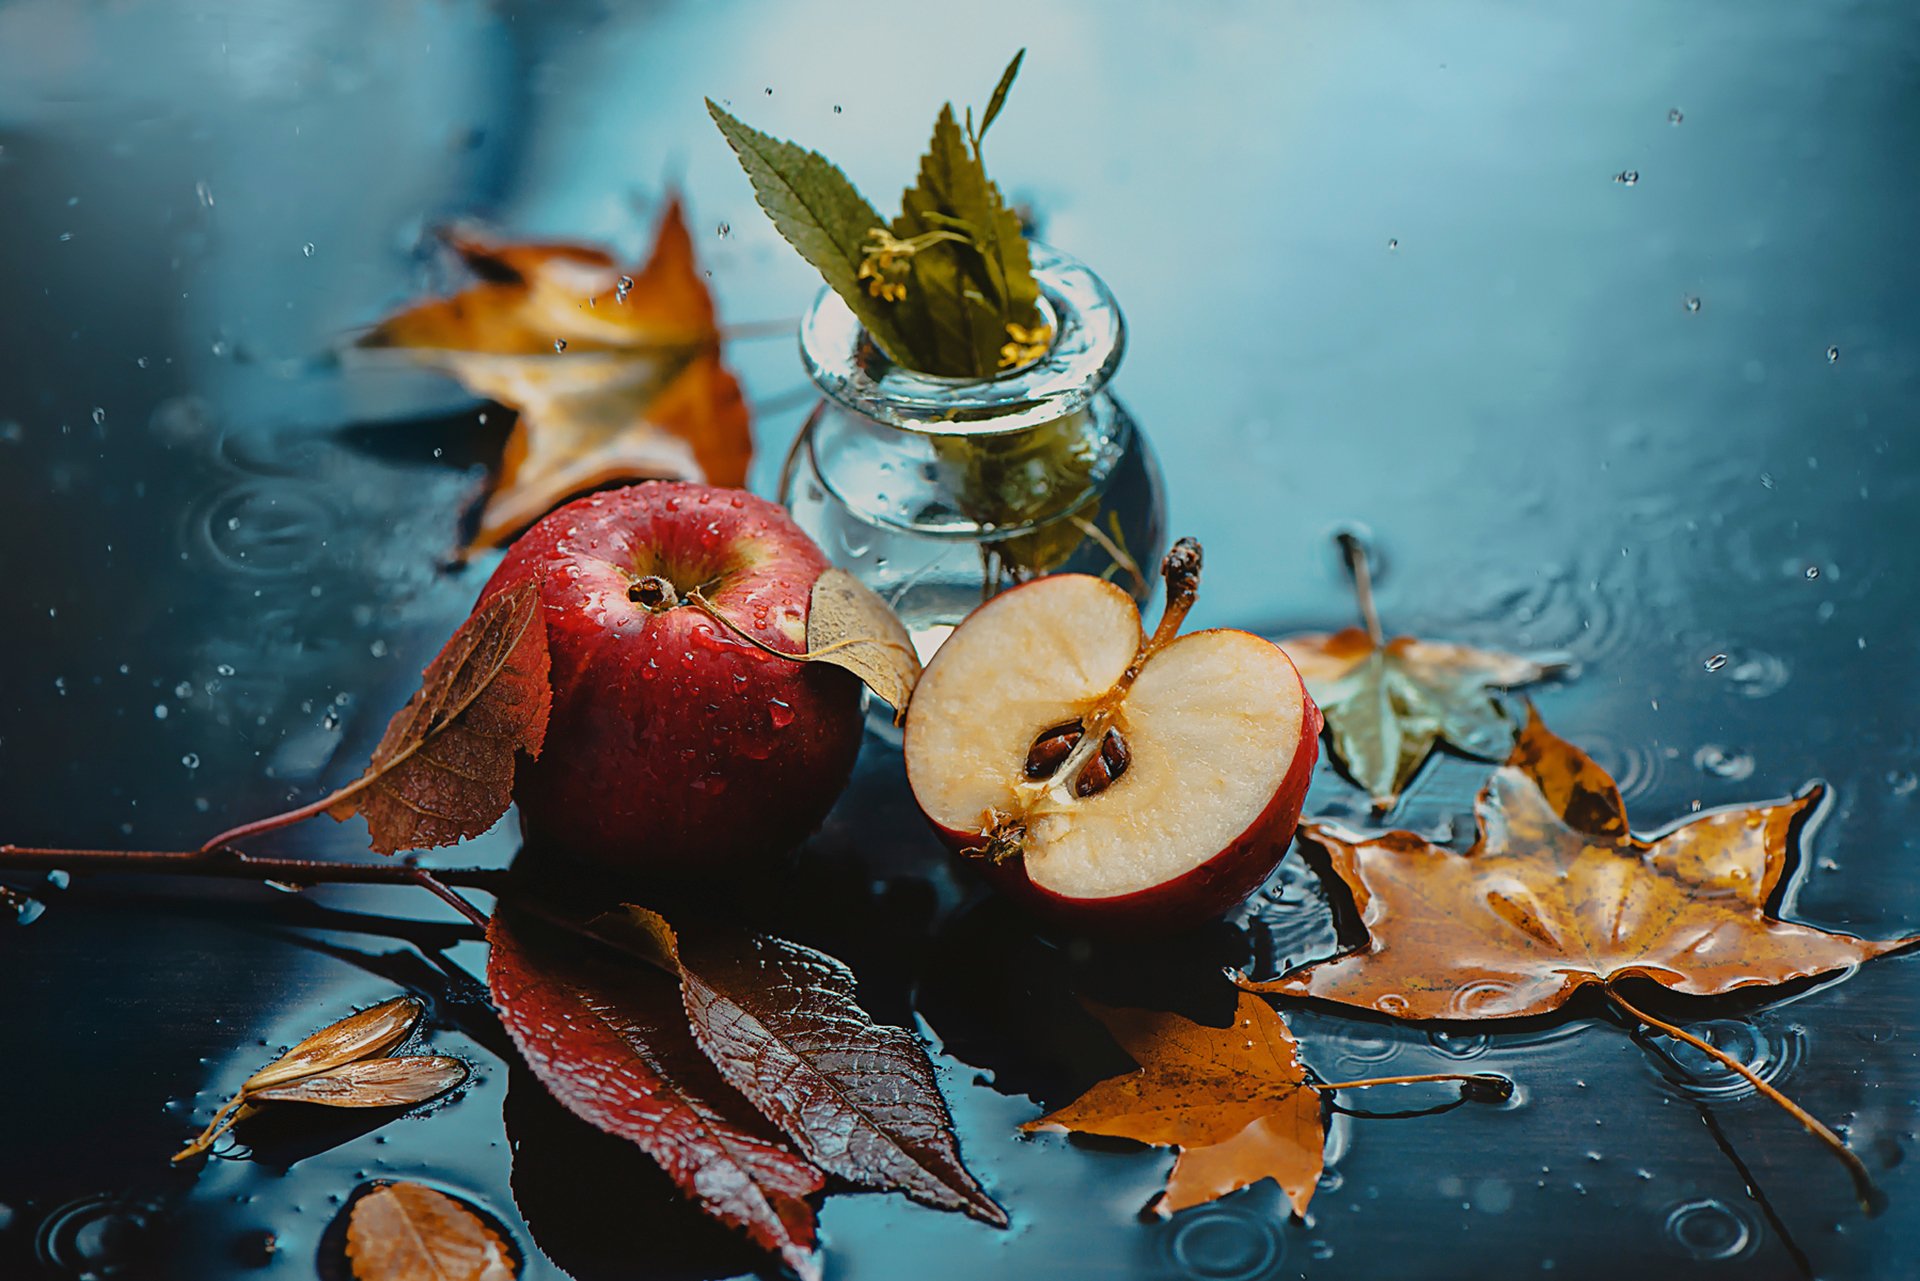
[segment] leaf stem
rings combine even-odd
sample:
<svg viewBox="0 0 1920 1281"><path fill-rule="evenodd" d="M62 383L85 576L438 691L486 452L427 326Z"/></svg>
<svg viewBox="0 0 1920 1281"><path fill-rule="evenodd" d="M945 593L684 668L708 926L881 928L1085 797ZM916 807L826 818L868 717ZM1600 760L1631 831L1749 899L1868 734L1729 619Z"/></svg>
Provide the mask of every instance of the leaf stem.
<svg viewBox="0 0 1920 1281"><path fill-rule="evenodd" d="M1322 1091L1368 1088L1373 1086L1439 1082L1457 1082L1462 1084L1492 1087L1510 1094L1513 1083L1506 1077L1490 1073L1428 1073L1369 1078L1330 1083L1315 1083L1313 1088Z"/></svg>
<svg viewBox="0 0 1920 1281"><path fill-rule="evenodd" d="M867 644L878 645L912 655L911 647L884 638L861 636L844 638L816 649L795 653L782 650L754 637L721 611L696 588L688 590L684 602L696 607L741 639L769 654L795 662L810 662L844 648Z"/></svg>
<svg viewBox="0 0 1920 1281"><path fill-rule="evenodd" d="M1353 581L1360 611L1368 633L1375 645L1379 646L1385 643L1384 633L1377 614L1372 589L1369 552L1364 542L1351 532L1343 531L1336 536L1347 568Z"/></svg>
<svg viewBox="0 0 1920 1281"><path fill-rule="evenodd" d="M503 870L478 868L424 869L405 863L369 864L253 856L227 847L188 851L133 851L10 846L0 844L0 869L178 875L285 882L295 884L347 883L424 885L423 876L442 889L456 885L497 893L509 881L510 874Z"/></svg>
<svg viewBox="0 0 1920 1281"><path fill-rule="evenodd" d="M490 917L450 888L433 873L425 869L415 866L408 869L412 874L412 882L432 893L451 906L473 924L484 932L490 924Z"/></svg>
<svg viewBox="0 0 1920 1281"><path fill-rule="evenodd" d="M1645 1024L1691 1045L1742 1077L1761 1093L1797 1120L1806 1130L1829 1148L1846 1165L1863 1208L1871 1211L1875 1197L1872 1176L1863 1163L1832 1130L1766 1081L1744 1063L1706 1041L1631 1004L1609 982L1603 989L1608 999L1623 1012Z"/></svg>
<svg viewBox="0 0 1920 1281"><path fill-rule="evenodd" d="M323 813L339 801L363 789L364 779L297 808L248 822L219 833L202 844L200 852L209 853L231 845L240 840L283 828Z"/></svg>

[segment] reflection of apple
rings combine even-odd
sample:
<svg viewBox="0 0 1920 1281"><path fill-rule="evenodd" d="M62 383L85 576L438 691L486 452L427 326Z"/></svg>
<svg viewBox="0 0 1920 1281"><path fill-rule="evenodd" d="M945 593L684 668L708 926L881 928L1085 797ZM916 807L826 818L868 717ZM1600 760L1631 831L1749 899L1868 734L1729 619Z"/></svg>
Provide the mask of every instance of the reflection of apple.
<svg viewBox="0 0 1920 1281"><path fill-rule="evenodd" d="M691 484L652 482L586 496L550 514L514 543L481 597L539 578L552 660L553 709L540 759L522 763L514 792L530 837L590 861L634 872L696 875L788 849L817 827L846 783L863 733L859 681L846 671L828 664L790 662L752 647L686 600L693 589L754 638L786 652L803 652L811 588L829 561L780 507L743 492Z"/></svg>
<svg viewBox="0 0 1920 1281"><path fill-rule="evenodd" d="M1184 539L1166 559L1169 605L1152 639L1145 639L1134 602L1112 583L1084 575L1055 575L1018 586L978 608L942 645L916 689L905 734L905 763L914 797L948 843L980 860L987 875L1005 892L1063 923L1088 928L1174 929L1215 917L1251 894L1271 873L1291 841L1317 755L1321 717L1288 657L1271 642L1241 631L1214 630L1176 636L1198 583L1199 545Z"/></svg>

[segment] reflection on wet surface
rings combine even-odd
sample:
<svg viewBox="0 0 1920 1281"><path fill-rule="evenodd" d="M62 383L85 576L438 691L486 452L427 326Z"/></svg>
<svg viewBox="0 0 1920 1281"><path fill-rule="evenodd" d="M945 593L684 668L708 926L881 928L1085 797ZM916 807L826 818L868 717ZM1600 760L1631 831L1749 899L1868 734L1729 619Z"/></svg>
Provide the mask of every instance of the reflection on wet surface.
<svg viewBox="0 0 1920 1281"><path fill-rule="evenodd" d="M757 124L848 156L872 191L904 178L934 95L977 93L1020 42L1030 75L994 136L996 171L1119 295L1134 341L1116 386L1160 450L1176 529L1207 544L1210 581L1196 621L1280 633L1353 621L1332 530L1364 523L1380 555L1380 607L1393 629L1511 650L1567 649L1581 672L1533 695L1550 723L1612 772L1641 824L1830 784L1787 914L1881 938L1920 924L1913 531L1920 523L1911 224L1920 20L1907 5L1519 10L1504 6L1143 10L1118 23L1098 4L999 8L945 37L939 75L906 56L849 62L802 7L666 4L633 11L354 4L85 9L33 0L0 9L0 628L0 839L172 847L350 777L492 566L449 567L466 511L507 425L436 379L337 360L342 340L435 281L422 233L453 215L638 248L671 176L687 190L727 320L797 318L814 284L760 215L698 103L751 98ZM1884 1277L1920 1253L1914 960L1898 956L1774 1001L1653 1002L1832 1122L1877 1175L1889 1209L1865 1218L1827 1155L1739 1079L1664 1037L1632 1038L1595 1003L1537 1023L1415 1026L1303 1008L1288 1017L1322 1077L1449 1070L1464 1060L1519 1082L1514 1101L1419 1118L1337 1117L1311 1220L1290 1220L1270 1183L1160 1223L1138 1220L1170 1158L1121 1143L1014 1136L1015 1125L1127 1065L1078 996L1224 1016L1223 966L1271 973L1339 945L1320 882L1296 858L1228 925L1152 951L1041 936L946 862L907 798L896 749L873 737L850 793L804 853L744 889L741 908L849 961L870 1010L930 1038L970 1164L1015 1216L1008 1234L882 1196L835 1195L821 1216L833 1276L1309 1277L1422 1275ZM485 950L424 895L345 887L293 897L236 885L12 882L0 1015L29 1045L0 1071L11 1100L0 1157L0 1276L310 1277L353 1194L376 1179L417 1178L493 1215L534 1276L730 1276L753 1262L674 1203L660 1180L530 1089L474 986ZM269 1050L398 990L428 999L434 1046L475 1066L454 1097L399 1119L286 1117L191 1171L165 1161ZM762 492L806 406L789 341L740 342L731 355L760 414ZM1414 781L1393 823L1465 845L1484 765L1443 755ZM320 823L278 835L276 852L358 855L360 828ZM1323 761L1308 812L1364 824L1366 803ZM499 866L515 852L510 823L446 860Z"/></svg>

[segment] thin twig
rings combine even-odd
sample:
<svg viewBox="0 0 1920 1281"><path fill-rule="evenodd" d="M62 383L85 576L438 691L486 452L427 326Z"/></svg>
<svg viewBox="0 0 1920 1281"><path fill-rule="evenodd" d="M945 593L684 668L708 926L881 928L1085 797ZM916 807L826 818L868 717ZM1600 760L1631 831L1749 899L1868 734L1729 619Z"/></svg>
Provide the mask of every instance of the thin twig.
<svg viewBox="0 0 1920 1281"><path fill-rule="evenodd" d="M227 848L198 851L133 851L31 847L0 845L0 869L204 876L231 879L266 880L295 884L347 883L420 885L420 869L408 863L353 863L255 856ZM454 868L431 870L431 876L443 886L456 885L497 893L510 879L510 873L498 869Z"/></svg>
<svg viewBox="0 0 1920 1281"><path fill-rule="evenodd" d="M409 869L414 883L434 894L453 907L482 931L488 930L490 918L467 900L456 893L428 870L414 866Z"/></svg>
<svg viewBox="0 0 1920 1281"><path fill-rule="evenodd" d="M1621 997L1610 983L1603 988L1609 1000L1624 1012L1643 1023L1693 1046L1744 1078L1761 1093L1796 1119L1811 1134L1831 1149L1847 1167L1863 1208L1871 1211L1874 1199L1874 1186L1871 1175L1863 1163L1832 1130L1766 1081L1745 1064L1699 1037L1639 1009Z"/></svg>

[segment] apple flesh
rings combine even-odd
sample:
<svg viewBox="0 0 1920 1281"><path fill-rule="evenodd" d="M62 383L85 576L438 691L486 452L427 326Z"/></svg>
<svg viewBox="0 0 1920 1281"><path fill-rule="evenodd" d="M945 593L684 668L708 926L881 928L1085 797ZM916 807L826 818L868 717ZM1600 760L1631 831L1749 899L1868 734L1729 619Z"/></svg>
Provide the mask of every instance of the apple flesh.
<svg viewBox="0 0 1920 1281"><path fill-rule="evenodd" d="M1288 656L1269 641L1242 631L1211 630L1175 637L1185 604L1174 605L1151 641L1143 636L1138 610L1129 596L1111 583L1086 575L1056 575L1023 584L978 607L944 643L918 683L905 732L905 768L918 804L950 847L974 855L999 889L1060 924L1094 930L1169 931L1211 920L1246 899L1271 874L1291 842L1318 752L1321 717ZM1099 746L1082 745L1087 725L1107 728Z"/></svg>
<svg viewBox="0 0 1920 1281"><path fill-rule="evenodd" d="M780 507L740 491L675 482L650 482L586 496L551 513L514 543L480 597L537 579L548 630L554 700L544 751L536 762L522 761L514 791L531 844L629 874L706 877L790 848L816 829L847 782L863 733L859 681L828 664L790 662L739 639L687 598L694 589L732 622L767 646L794 653L804 652L811 588L829 561Z"/></svg>

